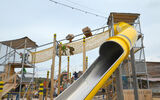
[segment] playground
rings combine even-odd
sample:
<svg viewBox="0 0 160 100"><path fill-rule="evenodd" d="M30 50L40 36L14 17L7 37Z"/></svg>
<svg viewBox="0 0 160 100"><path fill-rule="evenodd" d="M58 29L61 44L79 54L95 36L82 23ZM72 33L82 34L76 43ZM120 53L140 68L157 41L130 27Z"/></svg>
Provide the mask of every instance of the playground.
<svg viewBox="0 0 160 100"><path fill-rule="evenodd" d="M136 0L132 1L106 0L93 1L85 0L52 0L44 1L46 0L23 1L19 0L11 1L7 0L5 1L1 1L0 6L1 13L0 20L0 82L0 100L160 100L160 58L159 47L160 41L158 31L160 24L158 12L160 2L154 0L152 1L140 1Z"/></svg>
<svg viewBox="0 0 160 100"><path fill-rule="evenodd" d="M141 31L140 20L140 14L136 13L118 13L112 12L108 18L107 25L93 30L88 27L83 28L81 34L74 35L72 34L68 34L65 39L57 40L57 34L53 34L53 42L48 43L38 46L34 41L27 37L22 38L13 40L1 41L1 46L0 50L1 58L0 56L1 65L4 69L0 75L1 79L0 98L10 100L10 99L15 100L45 100L102 100L153 100L157 100L152 98L152 90L150 87L145 57L143 41L144 35ZM41 78L35 76L36 72L37 64L48 61L49 60L53 61L49 70L43 72L47 74ZM72 56L78 55L82 55L82 60L83 64L80 71L74 71L70 68L72 60ZM89 62L90 57L87 56L87 52L97 48L99 48L99 56L91 65ZM55 65L55 61L58 61L58 65L59 66ZM66 66L62 68L64 62ZM66 60L62 62L62 58ZM48 48L43 48L50 45ZM44 47L40 50L37 49ZM96 33L98 29L99 33ZM57 68L57 74L55 66ZM28 69L30 70L28 73Z"/></svg>

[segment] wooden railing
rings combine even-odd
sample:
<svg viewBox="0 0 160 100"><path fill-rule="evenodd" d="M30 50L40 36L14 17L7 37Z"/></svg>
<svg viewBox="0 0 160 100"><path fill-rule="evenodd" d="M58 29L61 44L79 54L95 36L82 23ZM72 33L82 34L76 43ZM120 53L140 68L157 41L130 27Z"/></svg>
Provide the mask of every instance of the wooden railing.
<svg viewBox="0 0 160 100"><path fill-rule="evenodd" d="M3 87L1 92L0 93L0 100L2 99L2 97L12 89L16 87L15 86L18 84L16 82L18 74L20 74L20 72L18 72L8 78L5 77L7 77L7 73L4 73L0 74L0 78L1 76L3 83L4 81L4 87Z"/></svg>
<svg viewBox="0 0 160 100"><path fill-rule="evenodd" d="M10 77L4 80L3 79L4 83L11 82L9 81L14 80L14 83L16 83L16 79L18 74L20 74L20 72L18 72L16 73Z"/></svg>
<svg viewBox="0 0 160 100"><path fill-rule="evenodd" d="M1 72L0 77L2 80L3 81L4 80L6 75L8 74L6 73L2 73Z"/></svg>

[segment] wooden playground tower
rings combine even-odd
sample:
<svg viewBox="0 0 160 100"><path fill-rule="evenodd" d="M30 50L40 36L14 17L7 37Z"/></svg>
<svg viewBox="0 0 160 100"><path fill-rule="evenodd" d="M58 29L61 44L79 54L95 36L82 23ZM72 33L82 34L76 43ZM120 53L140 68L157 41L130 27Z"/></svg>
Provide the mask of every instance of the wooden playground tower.
<svg viewBox="0 0 160 100"><path fill-rule="evenodd" d="M8 99L10 94L18 95L20 96L16 98L21 98L19 97L26 95L26 92L22 93L22 85L28 85L29 87L27 89L33 86L34 78L35 68L34 64L32 64L29 62L21 59L26 59L24 55L29 53L27 49L30 48L37 47L36 43L32 41L32 40L27 37L23 37L25 38L22 38L14 40L4 41L0 42L0 61L1 69L3 66L4 70L3 70L0 75L1 81L2 82L4 83L3 89L0 93L0 99L1 99L6 95L8 94ZM33 69L32 78L28 79L27 79L24 77L22 77L24 73L22 70L26 68L31 68ZM21 70L18 72L15 71L17 68ZM18 91L14 91L17 90L18 88Z"/></svg>
<svg viewBox="0 0 160 100"><path fill-rule="evenodd" d="M114 24L116 24L119 22L125 22L135 27L138 33L138 39L136 44L130 52L130 56L124 61L122 63L112 76L110 80L112 80L112 83L106 87L107 92L106 95L106 100L146 100L151 100L152 98L152 92L149 88L149 84L148 77L147 69L145 59L145 55L143 41L144 37L141 31L140 20L140 14L134 13L121 13L111 12L109 16L108 21L107 23L110 30L110 36L114 36ZM137 82L139 81L137 80L143 77L145 77L147 80L147 87L143 88L142 83ZM122 82L122 76L126 77L128 80L129 81L128 86L127 88L123 88L124 84L123 85L124 79ZM112 91L113 92L108 92L108 91ZM141 86L139 85L140 83L141 85Z"/></svg>

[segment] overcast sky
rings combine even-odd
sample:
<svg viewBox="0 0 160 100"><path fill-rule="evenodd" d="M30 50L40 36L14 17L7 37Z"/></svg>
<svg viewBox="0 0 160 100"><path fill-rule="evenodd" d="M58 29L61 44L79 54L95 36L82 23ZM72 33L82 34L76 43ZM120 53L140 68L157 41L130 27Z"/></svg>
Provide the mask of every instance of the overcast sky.
<svg viewBox="0 0 160 100"><path fill-rule="evenodd" d="M81 33L81 29L88 26L93 29L103 26L108 20L102 18L91 15L68 8L54 3L47 0L0 0L0 41L15 39L27 36L37 43L39 45L47 43L53 41L53 34L57 32L57 39L63 39L68 34L72 33L73 34L77 34ZM148 61L160 61L160 40L159 38L160 34L159 30L160 24L160 0L55 0L57 1L75 7L104 16L108 17L110 12L118 12L137 13L141 13L141 21L142 33L144 34L145 40L144 39L145 51L146 57ZM73 62L71 62L72 70L78 70L82 69L82 54L74 56L70 59L73 59ZM36 65L38 66L37 71L41 72L40 75L45 75L42 72L50 69L51 62L50 61ZM87 52L87 54L89 57L89 63L92 63L98 55L98 49ZM67 65L63 65L64 68ZM64 61L65 63L65 59L63 56ZM75 3L68 2L70 1Z"/></svg>

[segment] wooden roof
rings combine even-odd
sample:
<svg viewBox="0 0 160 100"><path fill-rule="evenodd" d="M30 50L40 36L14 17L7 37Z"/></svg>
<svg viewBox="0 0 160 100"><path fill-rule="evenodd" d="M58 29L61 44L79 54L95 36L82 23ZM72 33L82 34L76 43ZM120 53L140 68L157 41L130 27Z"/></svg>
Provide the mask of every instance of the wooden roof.
<svg viewBox="0 0 160 100"><path fill-rule="evenodd" d="M160 77L160 62L156 62L148 61L146 63L147 65L148 73L150 76L151 77L156 77L156 76Z"/></svg>
<svg viewBox="0 0 160 100"><path fill-rule="evenodd" d="M12 40L4 41L0 42L1 43L5 45L14 49L23 49L25 45L25 39L26 41L26 48L31 48L39 46L33 41L27 37L23 37L23 38Z"/></svg>
<svg viewBox="0 0 160 100"><path fill-rule="evenodd" d="M130 23L128 24L132 24L136 21L135 20L141 15L137 13L121 13L111 12L109 16L107 24L110 25L111 25L112 21L112 17L113 17L114 23L123 22Z"/></svg>
<svg viewBox="0 0 160 100"><path fill-rule="evenodd" d="M155 82L159 81L160 83L160 78L147 78L149 79L145 78L139 78L142 80L148 80L154 82Z"/></svg>

